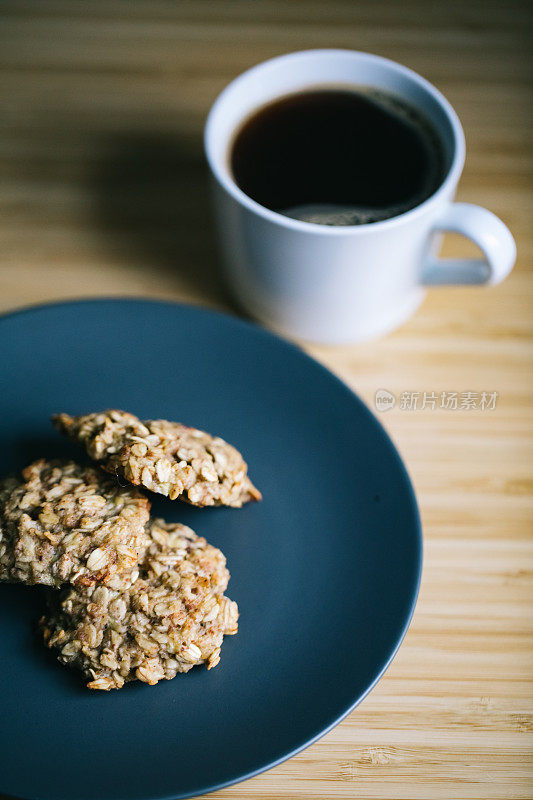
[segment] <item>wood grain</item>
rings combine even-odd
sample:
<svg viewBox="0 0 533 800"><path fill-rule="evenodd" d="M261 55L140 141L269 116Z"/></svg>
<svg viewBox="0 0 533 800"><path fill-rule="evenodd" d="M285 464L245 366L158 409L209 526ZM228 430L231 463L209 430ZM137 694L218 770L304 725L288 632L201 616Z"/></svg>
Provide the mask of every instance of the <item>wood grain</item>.
<svg viewBox="0 0 533 800"><path fill-rule="evenodd" d="M520 259L510 278L495 290L435 289L408 325L382 341L353 347L307 347L308 351L335 371L372 406L375 391L498 391L498 403L493 411L395 410L379 415L406 460L418 493L425 531L425 566L420 600L407 639L385 678L353 714L318 743L272 771L214 795L221 800L315 798L444 799L530 798L533 794L532 606L532 335L533 258L530 58L531 6L528 2L387 0L318 2L226 0L63 2L4 0L0 10L0 308L6 310L31 303L88 295L145 295L186 300L233 311L220 281L206 193L200 130L208 107L225 84L244 69L267 57L301 48L337 46L367 50L399 60L433 81L455 105L466 129L468 156L458 198L486 205L503 218L517 238ZM448 253L465 253L465 243L449 239Z"/></svg>

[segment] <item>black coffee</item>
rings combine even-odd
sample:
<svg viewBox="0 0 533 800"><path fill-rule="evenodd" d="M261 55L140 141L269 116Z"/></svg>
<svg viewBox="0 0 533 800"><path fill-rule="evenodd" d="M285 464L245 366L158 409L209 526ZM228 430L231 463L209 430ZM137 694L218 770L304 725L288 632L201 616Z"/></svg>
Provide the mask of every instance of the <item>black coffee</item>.
<svg viewBox="0 0 533 800"><path fill-rule="evenodd" d="M265 106L248 119L237 133L230 149L230 164L236 184L251 198L267 208L298 219L332 225L353 225L390 218L420 204L438 188L444 178L445 162L442 144L431 123L398 97L375 90L349 90L334 88L317 88L284 97Z"/></svg>

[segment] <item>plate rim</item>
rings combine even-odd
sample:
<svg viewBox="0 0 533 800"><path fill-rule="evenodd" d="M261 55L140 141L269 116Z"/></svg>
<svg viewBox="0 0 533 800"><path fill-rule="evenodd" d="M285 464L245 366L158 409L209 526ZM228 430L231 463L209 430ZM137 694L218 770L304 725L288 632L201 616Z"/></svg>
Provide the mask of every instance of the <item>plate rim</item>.
<svg viewBox="0 0 533 800"><path fill-rule="evenodd" d="M113 304L118 303L173 307L179 310L191 310L201 315L221 318L225 321L268 339L273 339L284 347L296 353L324 373L353 398L368 419L374 423L389 445L393 458L404 477L407 491L414 513L416 550L416 579L411 589L409 610L399 635L385 662L372 682L350 705L313 736L307 739L285 754L246 773L216 784L196 789L192 792L174 792L170 794L151 794L143 800L186 800L236 785L276 767L305 750L331 731L359 706L380 681L390 666L403 642L411 624L419 596L423 567L423 531L419 506L410 474L394 440L377 417L353 389L329 368L309 354L298 344L254 322L225 311L190 302L147 296L102 295L29 304L0 313L0 323L15 317L36 312L77 305ZM48 795L34 795L30 798L10 790L10 796L24 800L48 800ZM107 796L112 800L129 800L130 795L114 795Z"/></svg>

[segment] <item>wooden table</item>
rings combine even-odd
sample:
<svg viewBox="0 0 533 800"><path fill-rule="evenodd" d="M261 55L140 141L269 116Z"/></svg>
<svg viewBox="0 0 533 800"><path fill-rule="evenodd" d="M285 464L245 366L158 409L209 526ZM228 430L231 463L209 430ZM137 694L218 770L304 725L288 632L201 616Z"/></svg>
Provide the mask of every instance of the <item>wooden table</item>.
<svg viewBox="0 0 533 800"><path fill-rule="evenodd" d="M274 0L62 2L3 0L0 25L0 238L0 304L2 311L37 302L89 295L144 295L184 300L232 310L219 278L207 202L200 131L207 111L218 92L237 74L258 61L290 50L334 46L367 50L399 60L433 81L455 105L466 130L468 156L458 198L486 205L503 218L518 239L519 261L509 280L495 289L435 289L409 324L382 341L357 346L305 348L349 383L372 406L377 388L395 392L478 392L498 392L494 410L400 409L379 414L405 458L418 493L425 532L425 567L420 599L410 631L386 677L356 711L317 744L270 772L218 793L219 800L313 798L443 798L528 798L532 796L532 640L531 433L532 194L530 132L532 122L527 47L532 17L525 2L376 0L372 3ZM462 241L447 241L449 254L469 250Z"/></svg>

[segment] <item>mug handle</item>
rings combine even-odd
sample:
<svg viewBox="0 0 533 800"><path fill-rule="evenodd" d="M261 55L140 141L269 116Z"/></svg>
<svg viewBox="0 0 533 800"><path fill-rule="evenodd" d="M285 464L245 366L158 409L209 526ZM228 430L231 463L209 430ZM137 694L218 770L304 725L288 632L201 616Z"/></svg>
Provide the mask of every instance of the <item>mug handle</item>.
<svg viewBox="0 0 533 800"><path fill-rule="evenodd" d="M516 258L516 246L512 235L504 223L490 211L476 205L465 203L450 203L442 215L436 222L433 229L434 232L454 232L465 236L475 243L482 251L484 258L476 259L449 259L430 257L426 262L422 271L421 283L426 286L447 285L494 285L499 283L510 273Z"/></svg>

